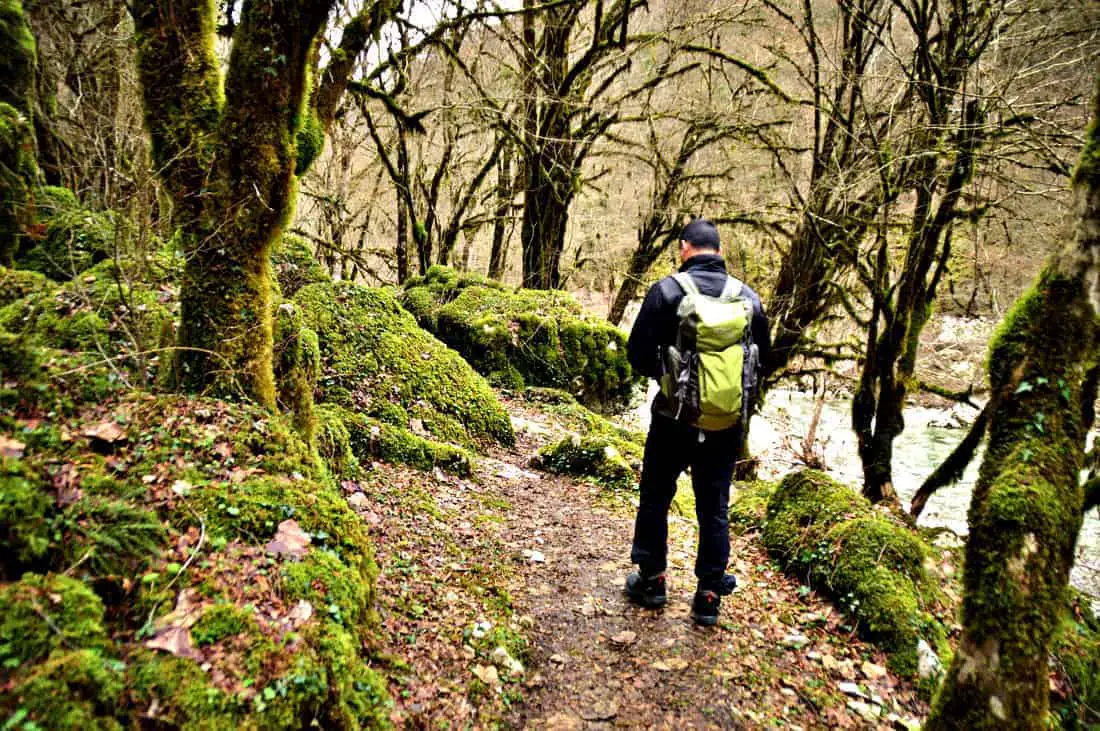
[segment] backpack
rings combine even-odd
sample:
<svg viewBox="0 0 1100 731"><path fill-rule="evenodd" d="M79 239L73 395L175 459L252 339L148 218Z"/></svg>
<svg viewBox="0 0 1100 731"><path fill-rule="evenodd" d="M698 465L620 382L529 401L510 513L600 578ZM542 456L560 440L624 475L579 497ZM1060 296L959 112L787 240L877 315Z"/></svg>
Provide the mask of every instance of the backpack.
<svg viewBox="0 0 1100 731"><path fill-rule="evenodd" d="M719 297L704 296L689 274L682 272L672 276L685 293L676 312L679 320L676 342L664 350L661 390L669 402L673 419L707 431L727 429L747 419L759 363L757 346L751 340L752 301L742 295L743 283L729 276Z"/></svg>

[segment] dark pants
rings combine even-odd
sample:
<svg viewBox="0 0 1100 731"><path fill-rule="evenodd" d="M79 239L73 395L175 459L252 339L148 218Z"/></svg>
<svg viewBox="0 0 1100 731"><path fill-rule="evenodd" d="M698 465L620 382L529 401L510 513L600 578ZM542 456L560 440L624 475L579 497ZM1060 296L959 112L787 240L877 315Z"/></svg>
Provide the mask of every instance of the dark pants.
<svg viewBox="0 0 1100 731"><path fill-rule="evenodd" d="M729 559L728 508L730 485L740 445L741 427L715 432L702 432L705 440L699 441L700 431L654 413L646 442L640 488L640 502L636 519L631 559L647 577L666 570L667 552L667 514L675 494L679 475L690 466L699 528L699 542L695 570L700 590L718 590Z"/></svg>

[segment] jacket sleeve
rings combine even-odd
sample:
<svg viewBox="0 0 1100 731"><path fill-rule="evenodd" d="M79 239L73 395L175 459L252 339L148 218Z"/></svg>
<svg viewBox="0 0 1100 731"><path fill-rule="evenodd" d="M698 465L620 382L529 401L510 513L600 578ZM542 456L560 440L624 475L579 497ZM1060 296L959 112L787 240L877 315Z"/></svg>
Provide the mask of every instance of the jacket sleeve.
<svg viewBox="0 0 1100 731"><path fill-rule="evenodd" d="M771 354L770 323L762 302L758 295L754 291L753 295L754 305L754 314L751 328L753 341L757 346L761 363L766 365L770 362Z"/></svg>
<svg viewBox="0 0 1100 731"><path fill-rule="evenodd" d="M661 322L665 304L659 283L652 286L647 293L627 341L627 357L634 371L644 376L656 379L660 377L660 362L659 349L661 342Z"/></svg>

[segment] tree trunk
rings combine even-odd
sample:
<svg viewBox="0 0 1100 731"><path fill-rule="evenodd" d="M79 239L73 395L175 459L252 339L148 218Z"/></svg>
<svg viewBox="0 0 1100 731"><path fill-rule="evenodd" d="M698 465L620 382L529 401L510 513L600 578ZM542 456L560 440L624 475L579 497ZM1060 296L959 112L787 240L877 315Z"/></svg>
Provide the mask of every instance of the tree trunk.
<svg viewBox="0 0 1100 731"><path fill-rule="evenodd" d="M35 99L35 81L36 51L35 42L21 4L17 1L0 4L0 131L0 256L0 265L11 266L27 226L33 222L33 190L38 174L34 151L35 145L33 126Z"/></svg>
<svg viewBox="0 0 1100 731"><path fill-rule="evenodd" d="M962 615L963 633L943 686L927 722L926 729L1046 729L1049 697L1048 647L1066 606L1066 588L1083 516L1083 491L1078 481L1093 407L1083 385L1097 358L1097 310L1100 303L1100 132L1100 87L1085 148L1073 181L1077 219L1071 242L1049 262L1032 289L1019 300L1007 316L990 348L989 376L996 398L990 421L989 443L969 510L970 535L966 547Z"/></svg>
<svg viewBox="0 0 1100 731"><path fill-rule="evenodd" d="M493 233L488 272L490 279L500 280L503 276L506 266L507 250L507 231L511 216L512 201L514 197L514 183L512 175L512 156L513 144L505 142L498 163L496 193L496 207L494 213Z"/></svg>
<svg viewBox="0 0 1100 731"><path fill-rule="evenodd" d="M608 315L608 319L610 323L617 326L621 323L627 307L634 298L645 275L660 255L661 249L653 247L651 242L641 242L631 257L625 276L616 294Z"/></svg>
<svg viewBox="0 0 1100 731"><path fill-rule="evenodd" d="M185 390L251 398L271 408L275 407L269 250L291 209L296 158L295 135L301 126L308 81L307 68L313 43L328 14L332 0L273 0L245 4L233 41L223 95L214 44L216 19L214 5L203 0L142 0L133 5L147 124L153 139L153 155L175 204L174 223L181 231L186 264L181 286L181 310L176 367L176 379Z"/></svg>

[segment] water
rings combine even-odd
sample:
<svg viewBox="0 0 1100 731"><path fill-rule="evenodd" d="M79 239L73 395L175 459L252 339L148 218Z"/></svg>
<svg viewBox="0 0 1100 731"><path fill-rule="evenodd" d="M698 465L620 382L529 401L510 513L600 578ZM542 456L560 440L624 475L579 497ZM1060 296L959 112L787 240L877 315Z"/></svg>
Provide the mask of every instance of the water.
<svg viewBox="0 0 1100 731"><path fill-rule="evenodd" d="M964 407L949 410L911 406L905 410L905 431L894 441L893 486L906 506L921 484L961 441L978 411ZM768 394L763 410L753 419L749 451L761 459L760 477L774 480L802 463L794 459L810 423L815 406L813 396L799 391L775 390ZM851 427L851 400L842 398L831 398L825 402L816 432L818 453L823 454L826 470L840 481L852 485L862 484L862 468L858 457L856 436ZM979 451L958 483L940 489L929 500L919 520L920 525L948 528L961 537L968 533L967 513L981 458ZM1087 513L1078 541L1076 564L1071 574L1071 584L1094 598L1100 597L1100 520L1097 509ZM644 428L648 427L649 416L648 405L656 390L652 387L648 397L638 414ZM963 428L945 428L942 423L965 422Z"/></svg>

